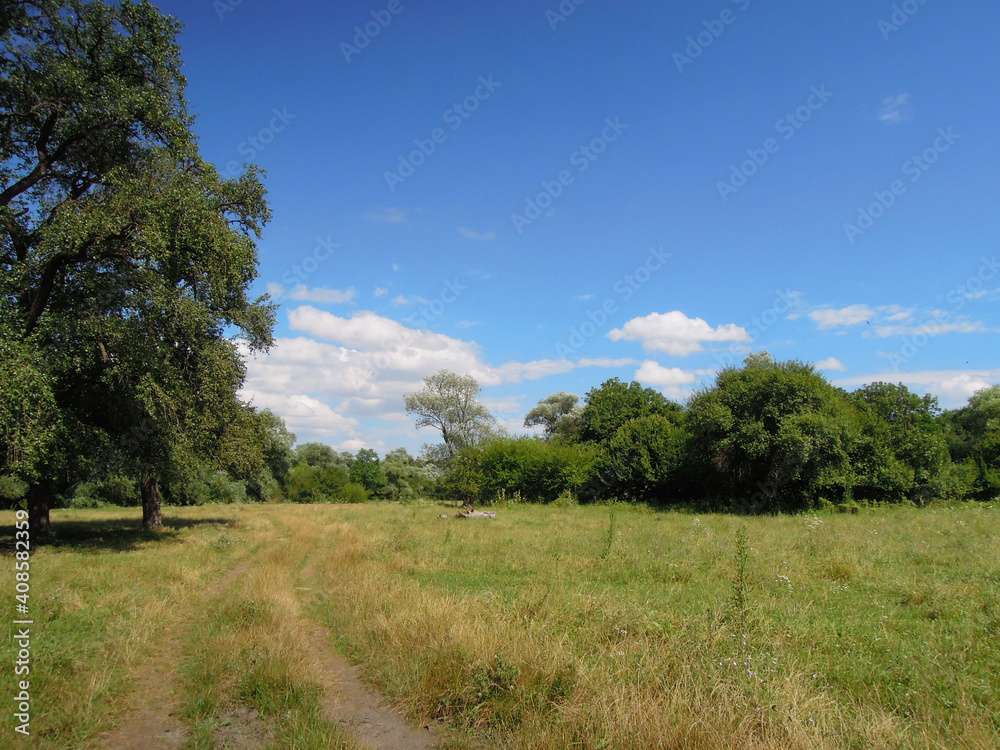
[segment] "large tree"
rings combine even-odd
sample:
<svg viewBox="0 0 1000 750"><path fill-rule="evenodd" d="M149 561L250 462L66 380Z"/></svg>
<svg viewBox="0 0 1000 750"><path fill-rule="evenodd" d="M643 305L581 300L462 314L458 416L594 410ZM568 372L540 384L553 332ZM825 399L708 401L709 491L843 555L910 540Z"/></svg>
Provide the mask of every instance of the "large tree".
<svg viewBox="0 0 1000 750"><path fill-rule="evenodd" d="M403 396L407 413L415 415L417 428L431 427L440 431L443 439L442 454L449 459L464 447L477 444L494 434L495 420L487 408L478 401L482 389L472 375L460 375L443 370L424 378L424 387L419 391Z"/></svg>
<svg viewBox="0 0 1000 750"><path fill-rule="evenodd" d="M586 402L581 417L580 437L584 440L606 443L612 439L623 425L633 419L657 415L663 416L675 424L683 420L683 410L680 405L665 398L662 394L635 381L626 384L617 377L604 382L599 388L592 389L587 393Z"/></svg>
<svg viewBox="0 0 1000 750"><path fill-rule="evenodd" d="M257 272L256 239L268 217L263 187L254 169L238 179L224 180L198 156L183 95L184 84L176 40L179 25L146 2L109 5L78 0L26 0L0 16L0 303L6 333L33 352L50 381L60 417L59 445L37 460L30 495L34 532L45 534L55 480L101 463L126 465L141 481L145 526L158 528L160 483L180 474L191 456L221 457L250 469L264 465L263 448L233 455L234 433L247 435L249 409L235 397L244 376L241 352L269 347L274 309L262 299L251 303L246 293Z"/></svg>
<svg viewBox="0 0 1000 750"><path fill-rule="evenodd" d="M693 472L704 493L715 497L723 508L753 512L797 510L814 506L821 500L840 502L850 498L853 482L850 452L855 442L855 415L845 397L809 365L798 362L775 362L766 352L747 357L743 368L727 367L718 373L714 386L695 395L689 403L686 425L689 432Z"/></svg>

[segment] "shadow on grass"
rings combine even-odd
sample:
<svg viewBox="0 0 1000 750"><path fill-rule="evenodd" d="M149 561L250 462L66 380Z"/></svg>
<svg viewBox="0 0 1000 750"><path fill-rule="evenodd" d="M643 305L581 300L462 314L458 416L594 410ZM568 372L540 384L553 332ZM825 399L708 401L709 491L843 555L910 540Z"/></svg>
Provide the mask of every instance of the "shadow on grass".
<svg viewBox="0 0 1000 750"><path fill-rule="evenodd" d="M110 550L125 552L137 549L141 546L152 543L167 544L178 543L181 531L186 528L207 525L226 527L231 526L235 519L228 517L219 517L192 519L172 517L164 515L162 531L155 532L144 529L141 524L141 518L124 517L93 520L59 520L54 517L51 523L53 535L51 539L37 542L32 539L32 547L60 548L65 547L78 551L92 550L96 552ZM5 527L0 538L0 553L9 554L15 550L14 527Z"/></svg>

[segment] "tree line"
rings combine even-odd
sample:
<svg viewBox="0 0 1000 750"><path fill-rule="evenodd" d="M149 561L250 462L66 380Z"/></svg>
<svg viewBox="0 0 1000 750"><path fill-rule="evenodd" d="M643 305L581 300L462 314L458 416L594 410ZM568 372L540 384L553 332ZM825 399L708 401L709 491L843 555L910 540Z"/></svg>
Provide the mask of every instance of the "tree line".
<svg viewBox="0 0 1000 750"><path fill-rule="evenodd" d="M833 386L809 364L794 361L776 362L766 352L749 356L741 367L729 366L718 373L713 384L695 393L683 406L640 384L611 379L588 392L584 399L562 392L544 399L526 415L525 426L543 428L543 436L514 438L498 435L456 446L441 485L448 494L481 505L512 496L531 502L552 502L562 497L577 501L621 501L694 506L719 511L753 513L787 512L832 507L853 510L863 505L909 503L924 505L936 499L993 499L1000 496L1000 385L977 392L963 408L943 412L934 396L913 394L905 385L877 382L849 392ZM442 372L427 381L455 376Z"/></svg>

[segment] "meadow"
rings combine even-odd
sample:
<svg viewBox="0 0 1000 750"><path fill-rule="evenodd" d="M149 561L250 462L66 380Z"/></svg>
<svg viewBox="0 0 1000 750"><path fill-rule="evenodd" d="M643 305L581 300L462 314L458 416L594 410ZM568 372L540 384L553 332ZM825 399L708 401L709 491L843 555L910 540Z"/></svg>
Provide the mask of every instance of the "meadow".
<svg viewBox="0 0 1000 750"><path fill-rule="evenodd" d="M437 725L440 747L581 748L1000 748L1000 515L995 505L976 503L786 516L746 517L654 511L644 506L500 505L496 521L440 520L455 510L433 503L355 505L240 505L166 509L164 533L141 532L134 509L53 510L57 543L31 552L32 734L23 747L82 748L115 746L115 732L146 704L172 701L182 747L356 748L350 727L331 717L321 649L341 653L416 726ZM3 512L0 526L13 527L13 513ZM0 618L12 629L12 606Z"/></svg>

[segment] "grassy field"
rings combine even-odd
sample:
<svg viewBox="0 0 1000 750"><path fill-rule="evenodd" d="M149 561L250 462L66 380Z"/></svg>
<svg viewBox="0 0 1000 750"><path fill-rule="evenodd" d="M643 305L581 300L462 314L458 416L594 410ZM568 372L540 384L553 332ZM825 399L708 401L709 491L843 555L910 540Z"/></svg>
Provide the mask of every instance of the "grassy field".
<svg viewBox="0 0 1000 750"><path fill-rule="evenodd" d="M60 543L32 554L33 673L33 747L94 748L136 706L135 685L158 645L172 639L168 662L192 746L352 747L352 740L321 709L322 680L309 644L319 622L333 634L335 648L360 666L366 678L419 723L438 718L449 725L446 747L592 748L1000 748L1000 511L985 505L863 511L859 514L752 518L656 512L633 507L499 507L497 521L440 520L441 505L243 506L166 509L167 532L157 537L139 532L134 510L58 511L52 513ZM14 516L0 512L0 524L10 529Z"/></svg>

